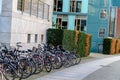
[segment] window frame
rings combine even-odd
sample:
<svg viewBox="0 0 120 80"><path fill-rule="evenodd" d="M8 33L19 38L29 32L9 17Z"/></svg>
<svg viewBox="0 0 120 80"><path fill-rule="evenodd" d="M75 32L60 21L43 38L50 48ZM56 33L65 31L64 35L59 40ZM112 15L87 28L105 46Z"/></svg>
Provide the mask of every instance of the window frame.
<svg viewBox="0 0 120 80"><path fill-rule="evenodd" d="M98 38L104 38L106 33L106 28L104 27L100 27L98 30ZM101 37L100 35L100 29L104 29L104 35L103 33Z"/></svg>
<svg viewBox="0 0 120 80"><path fill-rule="evenodd" d="M35 34L35 43L39 42L38 41L38 34Z"/></svg>
<svg viewBox="0 0 120 80"><path fill-rule="evenodd" d="M31 43L31 34L27 34L27 43Z"/></svg>

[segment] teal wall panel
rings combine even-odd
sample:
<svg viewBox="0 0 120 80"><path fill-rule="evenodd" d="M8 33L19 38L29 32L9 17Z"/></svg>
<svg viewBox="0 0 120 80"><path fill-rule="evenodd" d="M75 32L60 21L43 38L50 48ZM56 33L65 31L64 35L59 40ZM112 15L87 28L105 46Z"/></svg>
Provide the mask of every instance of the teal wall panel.
<svg viewBox="0 0 120 80"><path fill-rule="evenodd" d="M70 0L63 0L63 12L69 12L70 10Z"/></svg>
<svg viewBox="0 0 120 80"><path fill-rule="evenodd" d="M57 27L55 26L56 24L57 15L53 15L52 20L52 27L55 28Z"/></svg>
<svg viewBox="0 0 120 80"><path fill-rule="evenodd" d="M88 12L87 27L87 33L92 34L92 44L91 51L94 52L98 52L98 46L99 44L103 44L103 38L101 37L99 37L99 29L101 28L105 28L105 36L103 37L108 37L109 24L109 20L110 6L110 2L109 1L111 0L105 0L107 1L105 4L104 0L89 0L88 5ZM103 9L107 10L107 18L104 19L100 18L101 9L102 11Z"/></svg>
<svg viewBox="0 0 120 80"><path fill-rule="evenodd" d="M112 6L115 6L120 7L120 0L112 0Z"/></svg>
<svg viewBox="0 0 120 80"><path fill-rule="evenodd" d="M75 22L75 16L73 15L69 15L68 18L68 29L70 30L74 30Z"/></svg>
<svg viewBox="0 0 120 80"><path fill-rule="evenodd" d="M82 0L82 6L81 13L87 13L88 11L88 0Z"/></svg>

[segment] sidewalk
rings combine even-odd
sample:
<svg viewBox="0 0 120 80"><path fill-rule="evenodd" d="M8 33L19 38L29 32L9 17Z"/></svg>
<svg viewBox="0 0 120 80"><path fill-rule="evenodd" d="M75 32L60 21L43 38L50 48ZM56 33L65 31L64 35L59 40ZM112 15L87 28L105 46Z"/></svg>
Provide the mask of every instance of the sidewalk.
<svg viewBox="0 0 120 80"><path fill-rule="evenodd" d="M102 68L101 65L107 65L115 61L116 61L120 60L120 55L107 55L96 53L91 53L90 56L86 57L83 57L80 64L78 65L67 68L63 68L56 70L51 70L53 71L49 73L43 72L41 73L36 75L36 74L25 80L81 80L88 75L93 72L97 70L98 69Z"/></svg>

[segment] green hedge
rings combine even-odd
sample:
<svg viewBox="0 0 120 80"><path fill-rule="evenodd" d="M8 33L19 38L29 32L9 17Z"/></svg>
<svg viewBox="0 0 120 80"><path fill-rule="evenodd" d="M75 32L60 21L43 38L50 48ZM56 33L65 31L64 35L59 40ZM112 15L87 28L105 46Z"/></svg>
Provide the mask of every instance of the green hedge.
<svg viewBox="0 0 120 80"><path fill-rule="evenodd" d="M77 52L79 52L82 57L86 55L84 55L85 51L85 47L86 39L86 34L82 32L79 33L78 43Z"/></svg>
<svg viewBox="0 0 120 80"><path fill-rule="evenodd" d="M89 43L88 43L90 47L89 48L89 52L88 56L90 53L91 46L92 38L92 34L90 38L89 41L90 39Z"/></svg>
<svg viewBox="0 0 120 80"><path fill-rule="evenodd" d="M63 45L66 49L70 51L72 49L75 47L75 36L76 32L72 30L68 30L54 29L48 29L47 32L47 42L48 44L52 44L56 46L57 45ZM80 55L83 56L84 56L85 50L86 36L86 34L82 32L80 32L78 37L80 38L78 38L77 53L78 51Z"/></svg>
<svg viewBox="0 0 120 80"><path fill-rule="evenodd" d="M103 54L110 54L111 45L112 39L110 38L105 38L103 42Z"/></svg>
<svg viewBox="0 0 120 80"><path fill-rule="evenodd" d="M71 50L75 45L75 39L74 41L75 37L75 31L71 30L63 30L63 35L64 33L63 37L62 44L67 50Z"/></svg>
<svg viewBox="0 0 120 80"><path fill-rule="evenodd" d="M47 32L47 43L49 44L53 44L54 46L61 45L62 45L63 35L63 30L57 29L48 29Z"/></svg>

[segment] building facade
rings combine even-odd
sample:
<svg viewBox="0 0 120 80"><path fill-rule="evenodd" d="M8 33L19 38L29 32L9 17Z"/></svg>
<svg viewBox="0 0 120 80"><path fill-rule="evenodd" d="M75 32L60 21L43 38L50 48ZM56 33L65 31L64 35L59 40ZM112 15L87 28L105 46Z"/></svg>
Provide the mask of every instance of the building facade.
<svg viewBox="0 0 120 80"><path fill-rule="evenodd" d="M0 17L0 42L5 43L9 45L13 46L18 42L22 42L24 47L31 48L32 46L36 46L37 44L42 42L46 42L46 30L52 26L52 18L53 0L2 0L2 7Z"/></svg>
<svg viewBox="0 0 120 80"><path fill-rule="evenodd" d="M54 0L53 15L53 20L52 22L53 28L62 29L77 30L86 32L86 30L87 26L86 28L87 13L88 9L87 11L88 1L89 0Z"/></svg>
<svg viewBox="0 0 120 80"><path fill-rule="evenodd" d="M120 20L120 12L119 8L112 5L112 1L110 0L89 0L88 5L88 12L87 27L87 33L92 34L92 44L91 51L94 52L102 52L103 48L103 39L107 37L120 37L120 28L119 26L120 22L119 18Z"/></svg>

